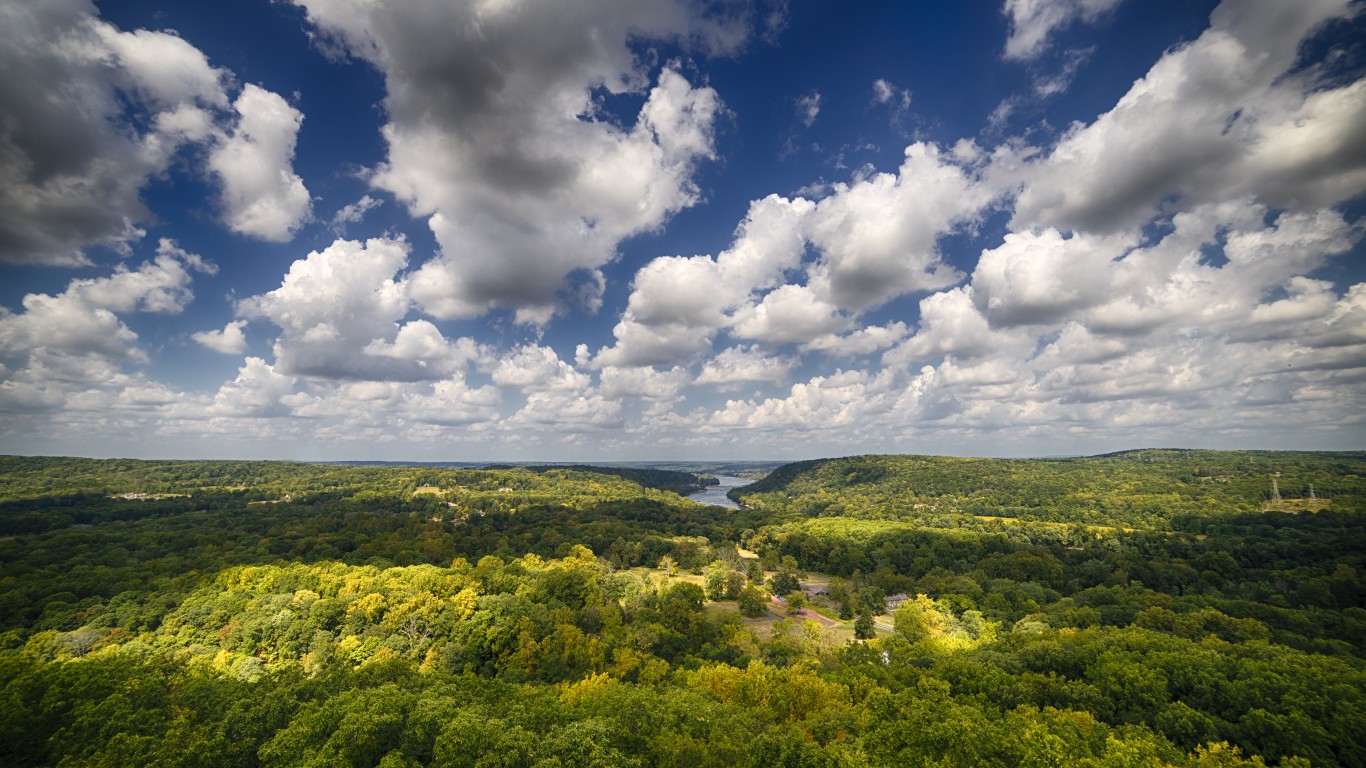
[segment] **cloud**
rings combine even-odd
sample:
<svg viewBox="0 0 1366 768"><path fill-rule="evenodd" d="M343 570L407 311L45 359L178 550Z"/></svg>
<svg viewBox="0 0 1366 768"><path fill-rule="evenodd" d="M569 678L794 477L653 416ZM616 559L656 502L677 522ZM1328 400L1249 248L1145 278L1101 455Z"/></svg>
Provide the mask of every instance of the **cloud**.
<svg viewBox="0 0 1366 768"><path fill-rule="evenodd" d="M381 337L373 339L361 350L367 355L399 361L415 362L421 367L432 365L434 369L441 370L453 365L458 366L485 358L488 353L487 348L468 337L462 337L452 341L446 338L434 324L424 319L415 319L399 325L392 341Z"/></svg>
<svg viewBox="0 0 1366 768"><path fill-rule="evenodd" d="M80 358L90 356L116 359L145 360L147 354L136 345L137 336L118 315L139 312L178 315L193 298L191 271L214 272L213 265L181 249L169 240L161 240L156 258L130 270L120 264L109 277L72 279L65 291L56 295L30 293L22 301L24 311L16 314L0 307L0 354L21 356L39 353Z"/></svg>
<svg viewBox="0 0 1366 768"><path fill-rule="evenodd" d="M1366 189L1366 81L1332 88L1314 82L1315 67L1287 74L1296 63L1301 43L1328 20L1349 13L1347 2L1321 0L1288 5L1228 2L1215 9L1210 26L1196 41L1167 52L1112 109L1089 124L1075 124L1049 154L1027 170L1012 225L1016 229L1037 226L1110 231L1136 226L1149 219L1159 204L1172 211L1200 204L1252 197L1255 202L1304 210L1341 203Z"/></svg>
<svg viewBox="0 0 1366 768"><path fill-rule="evenodd" d="M155 257L133 268L119 265L108 276L70 280L65 290L57 294L30 293L23 298L21 313L0 308L0 356L18 367L0 366L0 411L13 414L0 423L0 431L31 435L33 429L47 430L41 434L72 434L87 442L95 430L119 418L120 412L135 411L139 420L179 395L133 368L151 363L153 358L124 318L135 313L179 315L192 300L193 272L214 273L214 265L182 249L170 240L161 240Z"/></svg>
<svg viewBox="0 0 1366 768"><path fill-rule="evenodd" d="M582 270L592 274L615 255L616 245L625 237L657 227L673 213L695 203L700 195L690 179L696 159L712 156L711 124L720 104L711 88L694 89L677 73L666 69L650 94L635 127L628 133L608 124L575 120L562 143L540 145L542 150L557 147L568 156L529 166L526 171L549 174L539 178L523 178L516 167L496 170L510 176L489 186L466 187L461 182L471 169L458 167L471 158L454 157L443 184L451 202L437 207L431 223L443 253L414 275L414 297L437 317L473 317L497 305L519 308L519 322L545 321L558 304L557 296L572 273ZM423 163L431 163L434 146L423 148ZM418 162L416 157L394 168Z"/></svg>
<svg viewBox="0 0 1366 768"><path fill-rule="evenodd" d="M943 261L938 249L939 238L971 222L1000 195L1000 190L955 157L945 155L934 145L919 143L908 146L899 173L865 173L848 183L835 183L820 201L772 196L753 202L731 248L716 257L660 257L637 272L626 310L614 330L616 344L597 353L594 365L650 365L680 362L709 350L718 332L729 328L734 337L781 343L804 343L849 328L853 317L901 295L944 288L962 280L963 274ZM804 268L806 285L787 284L788 273ZM815 260L805 260L809 246L817 252Z"/></svg>
<svg viewBox="0 0 1366 768"><path fill-rule="evenodd" d="M621 404L598 395L580 395L543 392L534 392L527 399L526 405L509 420L509 427L520 427L529 426L543 429L548 427L555 432L570 433L622 427L623 423Z"/></svg>
<svg viewBox="0 0 1366 768"><path fill-rule="evenodd" d="M297 381L294 377L279 373L273 366L256 357L248 357L233 380L222 385L214 397L208 412L216 416L261 418L286 416L291 414L291 409L284 400L294 392Z"/></svg>
<svg viewBox="0 0 1366 768"><path fill-rule="evenodd" d="M873 102L879 104L891 107L899 111L908 110L911 103L912 95L908 89L900 88L885 79L878 78L873 82Z"/></svg>
<svg viewBox="0 0 1366 768"><path fill-rule="evenodd" d="M240 301L232 323L190 337L225 354L246 354L246 326L273 335L273 354L248 358L223 386L184 393L145 374L156 355L131 313L176 314L190 302L193 273L213 266L167 241L154 259L28 294L21 307L0 311L0 431L17 444L35 434L148 440L213 438L215 446L305 445L370 456L387 442L436 457L518 451L561 456L595 447L602 458L667 451L681 455L808 454L878 450L1008 453L1103 451L1134 444L1262 445L1286 433L1296 447L1353 445L1366 421L1366 288L1352 268L1361 248L1366 86L1311 40L1326 20L1354 12L1340 3L1224 3L1200 38L1168 50L1114 107L1037 147L1004 129L945 144L911 143L897 168L864 167L834 184L820 178L798 197L759 197L715 254L660 255L637 269L608 345L566 327L497 347L447 335L452 320L506 307L519 321L547 325L569 306L593 308L620 295L604 270L623 238L655 229L699 198L697 165L716 152L712 133L724 108L690 65L652 60L642 51L654 40L700 52L734 51L748 33L744 24L687 18L698 7L664 2L633 4L592 34L577 30L603 3L565 3L537 16L508 1L381 11L360 0L309 3L315 26L385 74L388 158L372 175L373 191L329 217L335 228L361 221L387 192L431 225L441 251L423 264L402 239L338 240L293 262L275 289ZM299 116L284 100L261 90L258 110L194 49L165 33L128 33L90 20L65 26L72 49L41 54L92 94L83 126L113 149L133 147L131 198L185 146L269 137L259 179L287 181ZM1065 83L1036 75L1037 63L1066 25L1095 20L1085 3L1007 4L1038 105ZM873 105L903 110L910 94L885 80L873 83ZM52 229L68 255L100 241ZM270 183L241 198L287 199L291 183ZM1065 77L1087 52L1053 51ZM262 131L247 132L247 114L271 117ZM88 6L70 4L66 16L94 19ZM452 44L422 46L457 27ZM0 90L35 97L22 82Z"/></svg>
<svg viewBox="0 0 1366 768"><path fill-rule="evenodd" d="M160 431L167 434L213 434L222 440L239 440L256 447L264 436L290 441L306 436L311 441L323 440L335 445L363 446L361 455L370 455L377 445L401 441L450 445L499 420L500 392L493 386L471 387L460 372L439 380L418 382L302 379L284 374L263 359L248 357L234 379L224 384L210 397L202 399L177 395L174 400L157 406L161 420Z"/></svg>
<svg viewBox="0 0 1366 768"><path fill-rule="evenodd" d="M972 278L973 300L993 326L1048 323L1058 321L1098 302L1108 293L1112 277L1111 262L1137 244L1137 238L1129 233L1112 237L1079 234L1066 239L1055 229L1040 232L1006 233L1002 246L982 252Z"/></svg>
<svg viewBox="0 0 1366 768"><path fill-rule="evenodd" d="M211 330L192 334L192 339L203 346L220 354L239 355L245 352L247 344L243 330L247 324L246 320L230 321L221 331Z"/></svg>
<svg viewBox="0 0 1366 768"><path fill-rule="evenodd" d="M809 94L798 98L796 102L797 115L804 125L809 128L813 125L819 114L821 109L821 95L819 91L813 91Z"/></svg>
<svg viewBox="0 0 1366 768"><path fill-rule="evenodd" d="M11 354L28 352L36 348L55 349L83 355L92 354L114 357L128 357L138 354L133 345L137 338L136 334L119 320L116 314L107 308L87 305L76 295L64 293L57 296L30 294L25 297L23 314L0 314L0 349Z"/></svg>
<svg viewBox="0 0 1366 768"><path fill-rule="evenodd" d="M441 430L431 431L430 427L464 427L494 421L498 418L499 392L492 386L470 387L462 374L457 373L448 378L429 382L362 381L323 382L305 382L299 390L284 387L286 380L268 376L263 380L267 388L275 387L279 404L288 409L289 416L310 421L313 429L340 439L371 439L392 440L412 430L440 440Z"/></svg>
<svg viewBox="0 0 1366 768"><path fill-rule="evenodd" d="M907 325L900 321L894 321L882 326L868 326L844 335L831 334L817 337L801 346L801 352L817 351L830 356L849 357L857 357L867 355L892 346L906 337L909 331Z"/></svg>
<svg viewBox="0 0 1366 768"><path fill-rule="evenodd" d="M497 407L501 399L498 390L492 386L470 388L461 376L432 383L431 392L410 395L404 398L401 412L405 418L425 424L449 426L485 423L498 419Z"/></svg>
<svg viewBox="0 0 1366 768"><path fill-rule="evenodd" d="M62 40L58 47L76 46L75 54L86 56L102 63L113 63L128 77L123 83L146 101L161 107L170 107L197 102L224 107L227 99L223 89L224 71L211 67L203 53L173 33L142 30L123 33L110 24L96 20L88 5L81 3L61 3L73 9L81 5L84 17L81 21L85 33L92 34L103 46L93 45L94 41L87 38Z"/></svg>
<svg viewBox="0 0 1366 768"><path fill-rule="evenodd" d="M761 5L760 36L766 42L776 45L781 34L786 28L789 22L789 13L788 0L769 0Z"/></svg>
<svg viewBox="0 0 1366 768"><path fill-rule="evenodd" d="M402 240L377 238L366 241L340 240L293 263L276 290L240 301L236 311L245 319L268 319L283 331L274 344L275 368L285 375L308 378L407 381L443 379L485 353L482 347L469 338L448 341L431 321L419 319L404 322L412 307L407 280L397 274L408 264L408 244Z"/></svg>
<svg viewBox="0 0 1366 768"><path fill-rule="evenodd" d="M725 407L708 416L704 422L708 431L724 431L738 428L768 432L784 431L792 435L809 435L816 433L843 432L841 442L857 444L863 430L850 427L867 427L869 417L884 411L888 404L886 396L886 379L874 377L864 372L837 372L829 376L817 376L807 382L794 384L786 397L774 397L757 401L728 401Z"/></svg>
<svg viewBox="0 0 1366 768"><path fill-rule="evenodd" d="M757 304L743 308L735 314L731 335L739 338L760 340L773 344L804 342L847 329L851 321L839 313L838 308L819 299L811 289L797 285L783 285L771 291Z"/></svg>
<svg viewBox="0 0 1366 768"><path fill-rule="evenodd" d="M1366 289L1354 285L1340 296L1328 282L1306 276L1358 245L1362 233L1333 211L1270 213L1246 202L1203 206L1174 217L1171 231L1152 244L1125 237L1078 234L1066 239L1055 231L1010 236L1004 245L983 256L970 284L923 299L918 332L883 356L889 371L915 369L894 410L913 424L964 434L975 431L1045 437L1150 434L1154 428L1196 440L1202 434L1233 434L1246 422L1264 430L1267 419L1299 419L1297 429L1324 432L1340 428L1360 397L1351 395L1352 381L1366 372L1366 316L1359 308Z"/></svg>
<svg viewBox="0 0 1366 768"><path fill-rule="evenodd" d="M706 363L694 383L701 384L727 385L748 382L783 382L795 364L793 360L774 356L766 353L756 346L728 348Z"/></svg>
<svg viewBox="0 0 1366 768"><path fill-rule="evenodd" d="M311 203L308 191L292 167L297 134L304 116L278 95L249 83L233 104L240 118L231 133L223 137L209 153L208 167L221 183L221 204L226 222L234 232L270 241L286 242L310 215Z"/></svg>
<svg viewBox="0 0 1366 768"><path fill-rule="evenodd" d="M632 367L620 368L613 366L607 366L600 371L600 394L610 400L618 400L624 397L636 397L656 401L672 401L678 396L681 390L691 382L691 377L685 368L674 367L667 371L659 371L649 367Z"/></svg>
<svg viewBox="0 0 1366 768"><path fill-rule="evenodd" d="M1005 47L1004 55L1007 60L1027 60L1036 58L1048 48L1050 35L1077 21L1092 24L1117 7L1122 0L1005 0L1002 12L1009 19L1010 31Z"/></svg>
<svg viewBox="0 0 1366 768"><path fill-rule="evenodd" d="M921 300L919 307L919 323L915 335L883 354L882 361L886 367L901 368L945 355L957 355L971 359L1018 347L1026 341L1020 334L1013 335L994 330L976 305L973 286L969 285L933 294Z"/></svg>
<svg viewBox="0 0 1366 768"><path fill-rule="evenodd" d="M141 199L142 191L182 156L195 167L202 155L181 152L190 144L208 147L206 170L221 181L224 221L235 231L270 240L286 240L309 214L308 192L290 166L301 114L271 92L248 84L230 105L231 73L211 65L203 52L171 32L123 31L98 18L96 7L83 0L52 0L7 6L0 29L0 69L7 73L0 87L0 109L7 117L0 134L0 261L63 266L90 265L86 249L103 246L127 256L131 244L146 235L142 225L155 218ZM227 127L230 110L237 115L235 126Z"/></svg>
<svg viewBox="0 0 1366 768"><path fill-rule="evenodd" d="M1067 51L1060 70L1050 73L1036 76L1033 83L1034 95L1039 98L1046 98L1063 93L1069 88L1079 69L1089 58L1094 51L1092 47L1084 49L1073 49ZM1000 118L992 117L997 122L1004 120L1004 113Z"/></svg>
<svg viewBox="0 0 1366 768"><path fill-rule="evenodd" d="M300 0L313 24L354 55L369 62L385 74L388 158L371 179L376 187L393 193L415 216L426 217L442 251L439 257L423 265L413 276L412 295L427 312L442 319L475 317L497 306L518 310L518 321L542 324L562 308L566 281L578 272L592 274L613 258L622 239L654 229L701 197L692 176L697 163L713 156L713 124L722 107L714 89L691 85L675 65L665 65L651 84L646 60L633 53L632 43L650 40L676 42L703 53L733 52L750 33L744 16L707 16L681 0L622 3L600 0L556 3L529 13L514 3L433 4L386 7L349 0ZM646 99L632 125L620 125L596 100L600 94L644 93Z"/></svg>
<svg viewBox="0 0 1366 768"><path fill-rule="evenodd" d="M524 392L579 392L589 387L591 379L560 359L553 349L536 345L526 345L511 355L503 358L492 372L493 382L499 387L520 390Z"/></svg>
<svg viewBox="0 0 1366 768"><path fill-rule="evenodd" d="M202 53L173 34L146 31L124 32L99 19L93 4L79 0L7 4L0 29L0 111L7 116L0 131L0 261L69 266L90 263L83 250L94 245L124 250L145 233L136 225L148 217L139 193L153 176L162 172L183 142L203 137L207 109L225 106L224 71L211 67Z"/></svg>
<svg viewBox="0 0 1366 768"><path fill-rule="evenodd" d="M276 344L276 365L288 375L336 378L381 376L392 365L388 357L354 354L361 348L396 331L396 323L408 313L410 304L405 287L393 278L407 263L408 245L401 240L373 239L366 242L340 240L293 263L278 289L239 302L238 314L249 319L268 319L284 331Z"/></svg>
<svg viewBox="0 0 1366 768"><path fill-rule="evenodd" d="M1205 206L1174 217L1172 231L1154 244L1129 249L1122 238L1110 238L1110 250L1093 248L1102 240L1092 239L1091 265L1078 265L1078 275L1090 275L1091 286L1073 307L1075 316L1095 331L1137 337L1161 328L1202 326L1209 332L1249 332L1249 315L1262 300L1288 289L1293 281L1317 270L1335 256L1347 252L1361 239L1360 229L1347 224L1340 214L1327 210L1314 213L1282 213L1267 225L1268 210L1245 202ZM1220 255L1226 263L1215 267L1208 258ZM1003 323L1009 320L1008 313L997 317Z"/></svg>
<svg viewBox="0 0 1366 768"><path fill-rule="evenodd" d="M382 201L376 199L367 194L355 202L342 207L334 215L331 221L331 226L334 232L340 233L344 231L347 224L359 223L369 211L382 205Z"/></svg>
<svg viewBox="0 0 1366 768"><path fill-rule="evenodd" d="M822 252L819 262L811 269L809 284L817 298L844 309L859 311L875 307L900 295L943 288L959 282L963 275L942 261L937 245L940 237L973 218L999 194L933 145L918 142L907 147L898 174L874 173L847 184L835 184L833 193L819 202L807 225L808 238Z"/></svg>
<svg viewBox="0 0 1366 768"><path fill-rule="evenodd" d="M716 333L730 323L730 314L747 302L752 293L777 286L784 272L798 267L805 251L802 222L814 205L803 199L791 200L773 195L752 203L731 247L717 256L663 257L652 260L636 273L626 311L614 330L616 345L600 350L592 365L634 366L673 363L708 350Z"/></svg>
<svg viewBox="0 0 1366 768"><path fill-rule="evenodd" d="M1068 360L1074 355L1109 358L1120 349L1137 352L1149 345L1167 346L1174 337L1197 332L1211 339L1238 342L1296 337L1301 345L1313 345L1313 326L1327 318L1337 301L1325 283L1304 277L1355 246L1362 234L1335 212L1283 213L1266 225L1267 210L1247 203L1206 206L1174 218L1172 231L1153 244L1141 245L1134 234L1110 236L1078 234L1066 239L1055 230L1007 235L1002 246L983 252L969 285L929 296L921 302L919 327L914 336L884 355L884 365L913 365L947 355L972 360L1040 347L1037 360ZM1212 252L1224 258L1221 267L1208 262Z"/></svg>

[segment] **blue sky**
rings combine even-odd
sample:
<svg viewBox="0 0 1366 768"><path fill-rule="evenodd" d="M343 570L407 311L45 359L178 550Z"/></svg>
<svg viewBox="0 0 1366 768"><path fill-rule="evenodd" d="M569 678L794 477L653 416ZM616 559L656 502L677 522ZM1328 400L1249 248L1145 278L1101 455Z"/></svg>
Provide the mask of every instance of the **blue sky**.
<svg viewBox="0 0 1366 768"><path fill-rule="evenodd" d="M1366 221L1366 37L1360 4L1082 0L945 3L687 2L683 0L247 1L232 4L0 0L0 452L132 457L469 460L572 460L792 458L873 452L991 455L1079 454L1148 446L1361 449L1366 408Z"/></svg>

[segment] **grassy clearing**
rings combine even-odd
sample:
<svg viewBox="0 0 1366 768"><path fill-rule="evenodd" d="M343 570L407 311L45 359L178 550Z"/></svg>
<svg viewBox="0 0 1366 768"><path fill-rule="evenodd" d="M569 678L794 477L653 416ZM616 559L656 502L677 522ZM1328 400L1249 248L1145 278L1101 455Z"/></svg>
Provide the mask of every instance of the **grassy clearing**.
<svg viewBox="0 0 1366 768"><path fill-rule="evenodd" d="M760 617L749 617L739 613L737 601L732 600L706 601L705 610L713 614L729 613L738 614L746 627L758 632L760 637L766 640L771 638L774 627L785 620L800 625L805 621L819 622L797 616L789 616L780 608L776 610L771 609ZM852 621L838 620L838 611L827 605L808 602L806 609L817 613L836 624L820 629L828 639L838 644L842 644L855 640ZM680 570L671 575L663 569L646 567L636 567L627 571L643 580L647 578L653 583L661 586L667 583L687 582L705 587L705 576ZM801 582L805 587L828 589L831 577L824 574L809 573ZM892 630L892 617L886 613L875 617L875 631L879 637L889 635ZM765 571L765 579L771 578L777 571Z"/></svg>
<svg viewBox="0 0 1366 768"><path fill-rule="evenodd" d="M643 579L647 577L655 584L682 582L692 583L705 587L705 577L700 574L695 574L681 570L677 570L671 575L663 569L646 567L636 567L629 570L628 572Z"/></svg>
<svg viewBox="0 0 1366 768"><path fill-rule="evenodd" d="M705 609L709 614L718 615L727 613L738 614L746 627L756 632L761 639L768 640L772 638L775 628L785 621L801 626L805 624L800 618L781 615L770 611L759 617L749 617L739 613L736 601L707 602ZM835 626L818 628L823 637L839 646L855 640L852 621L838 622ZM891 634L890 617L878 617L887 619L887 627L881 627L875 621L875 629L879 637ZM812 624L819 624L808 619Z"/></svg>

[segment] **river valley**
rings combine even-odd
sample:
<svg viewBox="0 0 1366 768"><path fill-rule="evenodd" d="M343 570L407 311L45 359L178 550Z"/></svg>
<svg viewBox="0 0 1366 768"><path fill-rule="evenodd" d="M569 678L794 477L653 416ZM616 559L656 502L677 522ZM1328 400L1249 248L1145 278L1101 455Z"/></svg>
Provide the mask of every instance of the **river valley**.
<svg viewBox="0 0 1366 768"><path fill-rule="evenodd" d="M705 490L688 496L688 498L699 503L707 504L732 509L739 509L738 505L726 496L730 489L750 484L752 480L742 477L723 475L713 475L720 481L718 485L711 486Z"/></svg>

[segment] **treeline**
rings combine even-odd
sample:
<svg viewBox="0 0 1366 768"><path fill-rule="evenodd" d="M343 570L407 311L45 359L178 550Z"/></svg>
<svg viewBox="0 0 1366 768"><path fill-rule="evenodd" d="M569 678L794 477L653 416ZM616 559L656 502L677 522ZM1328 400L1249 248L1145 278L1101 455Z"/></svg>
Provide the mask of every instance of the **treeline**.
<svg viewBox="0 0 1366 768"><path fill-rule="evenodd" d="M561 472L592 473L610 475L623 478L644 487L667 491L685 496L705 490L708 486L717 484L716 478L704 478L692 473L670 470L652 468L591 465L553 464L555 465L491 465L485 468L491 470L507 469L521 467L530 471L540 473Z"/></svg>
<svg viewBox="0 0 1366 768"><path fill-rule="evenodd" d="M335 504L382 512L423 510L429 514L458 518L472 513L511 512L533 504L576 505L612 500L648 499L661 503L679 503L678 492L702 490L711 481L683 472L589 467L505 467L493 471L428 467L359 467L272 462L160 461L100 460L0 456L0 536L35 533L75 526L240 507L286 503L313 506Z"/></svg>
<svg viewBox="0 0 1366 768"><path fill-rule="evenodd" d="M562 498L578 496L633 498L641 495L642 487L672 494L672 487L703 489L707 481L689 473L583 466L504 467L492 470L467 469L430 466L349 466L270 461L159 461L0 456L0 476L6 479L0 487L0 502L25 502L32 508L63 497L101 495L112 498L220 492L240 494L243 501L324 500L389 497L408 498L417 493L436 493L455 496L496 492Z"/></svg>
<svg viewBox="0 0 1366 768"><path fill-rule="evenodd" d="M1273 499L1273 482L1284 499L1307 500L1311 494L1326 508L1366 512L1366 454L1350 452L1335 453L1143 450L1095 457L1059 459L976 459L912 456L864 456L796 463L780 469L763 480L734 490L732 497L750 506L811 516L843 516L889 519L976 517L1166 530L1177 516L1205 516L1260 511Z"/></svg>

